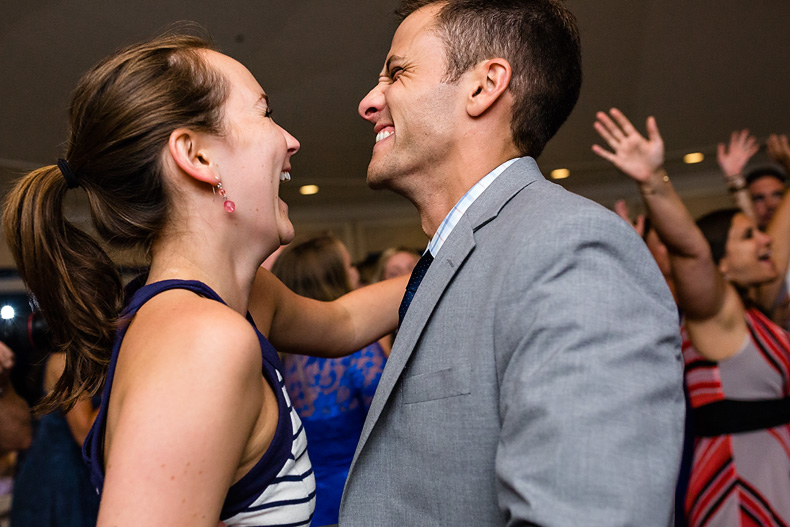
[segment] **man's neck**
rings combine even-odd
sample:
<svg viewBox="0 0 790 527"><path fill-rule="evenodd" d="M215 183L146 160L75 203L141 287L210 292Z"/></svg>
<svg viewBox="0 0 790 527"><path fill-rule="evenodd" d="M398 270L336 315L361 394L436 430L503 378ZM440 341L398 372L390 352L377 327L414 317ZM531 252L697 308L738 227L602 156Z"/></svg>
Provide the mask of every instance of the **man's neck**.
<svg viewBox="0 0 790 527"><path fill-rule="evenodd" d="M419 180L425 183L406 197L414 204L420 215L422 229L429 238L433 237L441 223L450 211L467 192L484 177L503 163L521 155L517 152L508 152L496 157L489 156L485 159L471 159L467 158L444 169L432 171L428 174L422 174Z"/></svg>

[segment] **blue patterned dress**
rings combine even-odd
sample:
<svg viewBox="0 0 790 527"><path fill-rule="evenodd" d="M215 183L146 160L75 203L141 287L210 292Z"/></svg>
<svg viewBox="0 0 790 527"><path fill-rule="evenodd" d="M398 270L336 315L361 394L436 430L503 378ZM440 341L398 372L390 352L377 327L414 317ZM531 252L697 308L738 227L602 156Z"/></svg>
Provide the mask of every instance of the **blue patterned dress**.
<svg viewBox="0 0 790 527"><path fill-rule="evenodd" d="M287 355L283 358L286 386L294 405L302 420L308 438L310 455L316 479L316 508L312 525L318 527L337 523L339 506L345 482L369 407L380 379L387 358L380 345L375 343L346 357L335 359L327 359L296 355Z"/></svg>

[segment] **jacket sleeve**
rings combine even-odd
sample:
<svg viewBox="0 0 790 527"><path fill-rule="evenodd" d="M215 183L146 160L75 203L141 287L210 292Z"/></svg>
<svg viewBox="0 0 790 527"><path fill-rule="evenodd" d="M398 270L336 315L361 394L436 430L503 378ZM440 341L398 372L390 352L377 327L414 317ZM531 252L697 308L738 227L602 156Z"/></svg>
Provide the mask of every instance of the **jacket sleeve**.
<svg viewBox="0 0 790 527"><path fill-rule="evenodd" d="M496 308L498 373L500 384L501 435L496 454L497 491L500 506L510 525L565 526L569 525L665 527L671 522L675 484L681 455L684 409L678 316L665 283L644 244L626 223L600 209L567 217L546 228L557 231L526 235L512 262L512 271L502 284L501 301Z"/></svg>

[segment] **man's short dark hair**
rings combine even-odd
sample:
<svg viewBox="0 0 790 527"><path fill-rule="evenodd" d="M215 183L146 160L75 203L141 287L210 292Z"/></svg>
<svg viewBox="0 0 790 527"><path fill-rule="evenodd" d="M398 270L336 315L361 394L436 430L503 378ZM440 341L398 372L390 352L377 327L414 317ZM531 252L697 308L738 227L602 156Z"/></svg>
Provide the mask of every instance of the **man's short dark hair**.
<svg viewBox="0 0 790 527"><path fill-rule="evenodd" d="M783 185L787 185L787 176L783 170L777 166L769 165L763 165L751 169L744 175L748 186L750 185L755 181L760 178L767 176L773 177L779 180Z"/></svg>
<svg viewBox="0 0 790 527"><path fill-rule="evenodd" d="M511 127L514 144L524 154L537 158L547 143L569 116L578 99L581 85L581 55L579 35L574 16L557 0L402 0L396 15L404 18L420 8L432 4L444 4L437 17L437 30L445 43L447 68L445 82L457 82L464 73L482 60L498 57L508 60L512 69L512 77L509 88L514 100Z"/></svg>

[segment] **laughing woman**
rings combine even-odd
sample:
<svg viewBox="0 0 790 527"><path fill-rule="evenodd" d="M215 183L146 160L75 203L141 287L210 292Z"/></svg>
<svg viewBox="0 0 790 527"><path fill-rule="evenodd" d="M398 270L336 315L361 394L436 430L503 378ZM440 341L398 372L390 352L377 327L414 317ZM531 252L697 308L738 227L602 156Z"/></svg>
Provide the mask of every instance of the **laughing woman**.
<svg viewBox="0 0 790 527"><path fill-rule="evenodd" d="M211 49L210 43L192 36L170 35L125 48L102 61L82 78L73 96L66 158L26 175L8 196L3 216L4 229L22 277L36 297L58 344L67 354L65 372L46 401L46 408L69 407L83 396L103 389L101 409L84 447L95 485L102 490L98 526L216 526L220 519L228 525L308 525L312 516L315 486L302 428L284 389L275 345L286 351L302 349L329 356L353 352L393 329L404 281L363 289L328 304L296 296L258 265L273 251L293 237L293 228L277 190L300 146L297 140L272 120L269 97L242 64ZM140 249L150 256L150 274L124 294L115 265L96 241L64 218L64 196L77 185L86 192L96 233L110 246ZM246 312L253 287L255 291L254 320Z"/></svg>
<svg viewBox="0 0 790 527"><path fill-rule="evenodd" d="M753 219L735 209L710 213L695 223L673 188L663 168L664 146L654 118L647 121L648 139L643 138L623 114L614 108L609 115L599 111L595 127L614 152L596 146L592 149L637 182L653 225L669 251L678 302L683 312L690 343L684 343L686 379L693 409L695 433L694 458L686 501L687 518L689 526L732 527L745 525L786 526L790 521L790 335L767 318L750 299L756 289L775 292L788 267L790 212L790 199L785 198L766 234L761 232ZM771 307L774 300L754 294Z"/></svg>

